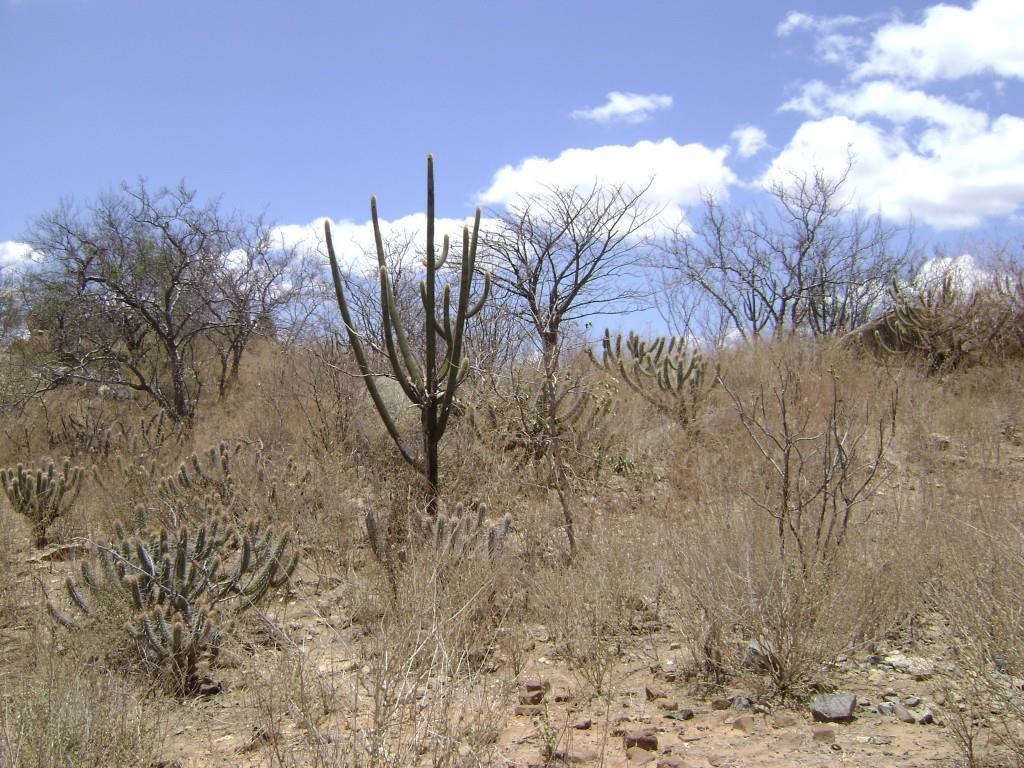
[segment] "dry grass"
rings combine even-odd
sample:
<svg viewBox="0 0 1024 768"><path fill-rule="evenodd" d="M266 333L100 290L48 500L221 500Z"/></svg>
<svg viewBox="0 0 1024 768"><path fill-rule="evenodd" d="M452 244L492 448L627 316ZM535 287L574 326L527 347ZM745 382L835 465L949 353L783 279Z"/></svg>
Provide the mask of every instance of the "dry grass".
<svg viewBox="0 0 1024 768"><path fill-rule="evenodd" d="M1020 393L1024 388L1024 367L1016 360L939 377L912 366L893 368L829 347L792 343L731 350L721 359L724 384L712 390L696 423L684 430L593 370L580 369L593 391L608 395L603 414L566 430L571 500L579 535L579 556L569 565L561 509L547 466L509 447L506 438L460 417L442 445L442 481L447 503L483 499L494 519L510 512L514 530L499 557L439 558L408 541L393 586L366 546L362 514L368 505L398 521L423 509L423 492L414 474L400 462L345 361L299 350L257 349L228 398L204 402L192 433L140 443L140 419L150 417L136 403L102 401L83 389L60 391L6 423L0 465L66 455L98 469L104 483L88 485L71 513L50 531L58 541L99 536L131 518L136 503L167 511L157 483L117 467L157 465L157 478L222 440L232 449L229 507L238 518L270 521L293 530L304 557L288 591L239 627L218 672L226 691L209 702L166 702L117 662L111 637L43 642L39 585L58 590L65 564L33 561L25 532L4 507L0 537L0 578L16 588L0 590L3 692L0 761L3 765L144 764L229 740L234 758L255 765L493 765L518 685L539 670L537 637L547 638L554 662L568 670L578 702L612 705L629 670L659 662L658 647L679 642L688 653L693 692L744 691L761 702L796 701L828 682L840 657L866 658L877 646L912 642L921 621L936 621L954 652L942 683L950 690L947 724L964 755L1017 753L1021 698L1008 684L1024 675L1019 585L1024 577ZM787 434L779 402L803 452L784 494L775 450L763 438ZM846 478L817 493L837 437L859 438ZM572 738L567 724L541 717L534 723L551 756ZM822 543L816 519L848 510L842 542ZM183 736L167 732L167 722L221 713ZM96 434L114 421L131 428L105 448ZM190 501L222 492L219 478ZM847 510L851 489L865 484ZM890 406L897 393L894 435Z"/></svg>

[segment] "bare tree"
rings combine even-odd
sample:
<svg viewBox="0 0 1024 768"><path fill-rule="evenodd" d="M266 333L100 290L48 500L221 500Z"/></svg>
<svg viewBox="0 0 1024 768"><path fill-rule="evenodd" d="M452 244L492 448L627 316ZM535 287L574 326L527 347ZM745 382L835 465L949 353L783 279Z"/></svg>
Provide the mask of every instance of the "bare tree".
<svg viewBox="0 0 1024 768"><path fill-rule="evenodd" d="M865 215L847 201L846 189L851 166L835 178L819 170L809 174L795 172L771 185L772 211L727 209L711 196L705 196L703 216L694 229L680 227L662 244L662 265L673 288L685 296L692 292L711 300L711 310L719 319L702 317L704 326L724 326L748 340L767 334L774 335L805 331L815 336L835 335L860 325L876 310L890 280L906 262L910 240L899 227L886 225L877 214ZM692 299L676 297L680 304L692 309Z"/></svg>
<svg viewBox="0 0 1024 768"><path fill-rule="evenodd" d="M0 348L4 347L16 337L22 323L24 308L16 272L12 264L0 264Z"/></svg>
<svg viewBox="0 0 1024 768"><path fill-rule="evenodd" d="M135 186L122 185L120 194L103 195L82 214L66 204L38 218L27 237L40 263L33 276L31 324L47 331L62 364L61 377L97 383L122 385L147 395L177 420L191 419L202 387L203 356L214 334L242 325L237 315L232 316L232 294L223 291L226 263L232 258L261 260L247 249L264 247L260 238L251 236L260 227L237 216L222 213L216 200L202 205L184 184L152 194L142 182ZM235 340L231 359L240 359L245 336Z"/></svg>
<svg viewBox="0 0 1024 768"><path fill-rule="evenodd" d="M252 339L257 336L275 337L279 329L294 332L294 325L304 323L316 307L305 307L299 312L294 312L297 303L309 299L316 268L310 255L300 256L297 247L275 247L270 229L258 218L236 232L238 242L235 249L217 264L207 287L206 301L211 323L207 338L213 346L219 362L218 391L222 397L237 379L243 355Z"/></svg>
<svg viewBox="0 0 1024 768"><path fill-rule="evenodd" d="M494 221L484 234L482 260L490 271L497 301L534 332L542 357L543 389L539 400L542 420L546 426L548 454L563 508L571 555L575 555L575 538L571 513L568 507L564 466L558 451L557 387L565 333L572 324L596 315L628 310L643 293L636 272L643 258L645 230L657 214L642 201L647 188L635 191L622 186L594 186L590 190L547 188L541 193L522 197L502 212L494 212Z"/></svg>

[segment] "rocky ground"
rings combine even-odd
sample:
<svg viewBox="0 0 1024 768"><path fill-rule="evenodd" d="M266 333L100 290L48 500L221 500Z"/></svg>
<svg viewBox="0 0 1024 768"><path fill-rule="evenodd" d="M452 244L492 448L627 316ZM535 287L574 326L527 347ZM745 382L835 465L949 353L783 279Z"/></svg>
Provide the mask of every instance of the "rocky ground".
<svg viewBox="0 0 1024 768"><path fill-rule="evenodd" d="M710 692L682 674L689 656L677 642L653 635L644 651L627 653L610 676L611 694L597 696L575 671L557 659L544 627L534 627L531 660L517 677L511 679L497 664L492 674L494 688L504 698L495 711L498 723L485 757L463 748L460 764L510 766L651 766L703 768L810 766L955 766L963 764L943 718L956 701L947 701L945 676L952 668L947 647L935 636L926 636L902 648L896 643L875 648L875 654L841 660L820 685L825 692L801 704L785 707L759 702L741 687ZM166 748L166 766L279 765L270 752L288 752L287 744L307 743L311 727L343 755L352 730L347 714L327 713L314 725L283 713L276 721L279 731L271 735L261 726L238 722L250 675L261 662L255 660L244 665L225 693L194 705L172 729ZM331 618L300 609L286 620L289 627L309 641L309 664L319 675L336 678L340 688L358 672L345 632L335 632Z"/></svg>

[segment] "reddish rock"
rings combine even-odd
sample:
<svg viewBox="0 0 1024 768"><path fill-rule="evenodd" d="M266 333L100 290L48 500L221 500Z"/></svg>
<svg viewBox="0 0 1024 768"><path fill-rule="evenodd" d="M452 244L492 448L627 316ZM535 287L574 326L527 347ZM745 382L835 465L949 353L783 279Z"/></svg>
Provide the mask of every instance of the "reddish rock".
<svg viewBox="0 0 1024 768"><path fill-rule="evenodd" d="M519 696L519 702L523 705L537 705L541 703L545 695L546 691L542 689L538 690L533 690Z"/></svg>
<svg viewBox="0 0 1024 768"><path fill-rule="evenodd" d="M658 745L658 741L657 736L654 730L650 728L636 729L625 730L622 735L624 748L628 751L631 747L635 747L652 752L657 751Z"/></svg>

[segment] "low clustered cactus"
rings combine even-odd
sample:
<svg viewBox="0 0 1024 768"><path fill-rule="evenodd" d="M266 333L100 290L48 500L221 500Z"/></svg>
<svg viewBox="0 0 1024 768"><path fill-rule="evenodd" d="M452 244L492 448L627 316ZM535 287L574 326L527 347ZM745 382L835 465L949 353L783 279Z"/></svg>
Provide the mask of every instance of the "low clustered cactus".
<svg viewBox="0 0 1024 768"><path fill-rule="evenodd" d="M70 508L77 498L80 491L84 472L81 467L71 465L69 460L65 459L59 472L52 461L47 460L41 468L33 471L20 464L13 468L0 469L0 483L14 511L28 518L31 523L35 547L43 547L47 542L47 531L50 525Z"/></svg>
<svg viewBox="0 0 1024 768"><path fill-rule="evenodd" d="M82 562L80 575L67 577L65 584L71 603L87 620L101 617L93 604L114 595L133 615L124 625L144 668L167 682L175 694L187 696L209 689L208 669L219 653L221 642L235 617L266 599L272 590L285 586L297 566L298 554L286 555L291 537L272 530L240 530L219 511L209 513L193 535L186 527L146 529L147 511L139 508L134 529L130 533L118 525L115 541L106 546L95 545L90 559ZM63 626L78 628L82 626L48 600L49 613ZM230 556L234 562L229 566L223 565Z"/></svg>

